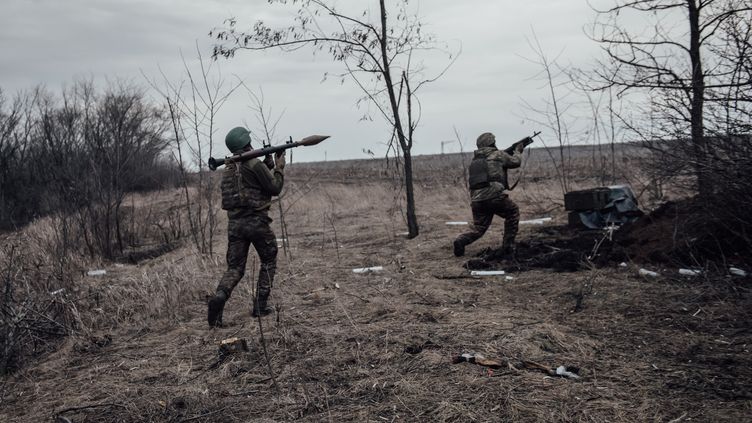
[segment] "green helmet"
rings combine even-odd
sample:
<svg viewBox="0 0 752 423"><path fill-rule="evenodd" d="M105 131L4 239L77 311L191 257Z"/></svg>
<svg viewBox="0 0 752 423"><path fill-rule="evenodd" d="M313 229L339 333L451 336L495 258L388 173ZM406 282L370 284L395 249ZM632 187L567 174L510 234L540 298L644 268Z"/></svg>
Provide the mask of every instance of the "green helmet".
<svg viewBox="0 0 752 423"><path fill-rule="evenodd" d="M236 127L231 129L226 136L225 141L226 145L231 152L235 152L241 150L247 146L251 143L250 131L245 128L241 127Z"/></svg>
<svg viewBox="0 0 752 423"><path fill-rule="evenodd" d="M476 143L477 147L480 148L486 147L490 147L495 145L495 135L489 132L487 132L482 134L477 138Z"/></svg>

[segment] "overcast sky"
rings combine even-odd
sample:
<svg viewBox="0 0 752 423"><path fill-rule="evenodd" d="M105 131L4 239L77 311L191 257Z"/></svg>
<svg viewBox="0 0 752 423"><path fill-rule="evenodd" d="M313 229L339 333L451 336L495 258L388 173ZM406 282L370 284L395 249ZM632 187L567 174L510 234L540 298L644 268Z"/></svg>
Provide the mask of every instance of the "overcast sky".
<svg viewBox="0 0 752 423"><path fill-rule="evenodd" d="M146 86L142 73L156 77L162 69L169 78L181 79L182 55L193 61L197 42L206 57L210 56L212 42L206 34L229 17L238 18L240 28L248 28L256 19L291 24L292 8L255 0L4 0L0 9L0 86L8 93L42 84L56 90L78 78L92 77L99 83L117 76ZM488 130L495 133L501 145L509 143L541 128L522 118L522 98L536 105L548 95L540 81L530 79L541 70L523 57L533 57L526 40L534 31L546 51L575 66L588 66L598 53L598 46L587 39L582 28L596 17L585 0L420 0L415 0L428 32L462 52L448 72L422 93L423 116L416 135L414 154L439 153L442 141L455 140L455 126L469 150L477 135ZM267 105L276 113L284 112L278 128L278 141L289 136L298 139L310 134L328 134L333 137L325 144L295 152L296 161L368 157L364 148L382 156L390 133L386 125L374 115L373 123L359 120L365 111L355 106L360 93L354 85L330 80L322 82L324 72L342 72L342 66L323 54L314 56L305 51L293 54L243 51L233 59L218 62L222 72L229 80L236 76L254 88L263 87ZM247 93L238 91L219 114L215 148L222 148L225 131L244 122L253 127L255 122ZM369 6L376 0L339 0L340 4ZM460 151L456 142L445 145L445 151ZM429 61L429 66L438 71L441 67Z"/></svg>

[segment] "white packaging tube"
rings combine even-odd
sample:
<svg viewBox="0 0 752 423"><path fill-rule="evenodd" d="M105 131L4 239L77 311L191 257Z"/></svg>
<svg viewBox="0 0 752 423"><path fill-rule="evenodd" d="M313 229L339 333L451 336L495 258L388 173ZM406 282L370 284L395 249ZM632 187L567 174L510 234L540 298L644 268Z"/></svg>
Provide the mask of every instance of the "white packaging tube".
<svg viewBox="0 0 752 423"><path fill-rule="evenodd" d="M747 275L747 273L743 270L738 268L732 267L729 268L729 273L736 276L741 276L743 277Z"/></svg>
<svg viewBox="0 0 752 423"><path fill-rule="evenodd" d="M373 266L375 267L356 268L352 269L353 273L364 273L381 271L383 270L383 266Z"/></svg>
<svg viewBox="0 0 752 423"><path fill-rule="evenodd" d="M638 273L642 276L658 277L660 275L656 272L652 271L642 268L640 269L639 269Z"/></svg>
<svg viewBox="0 0 752 423"><path fill-rule="evenodd" d="M700 270L686 269L679 269L679 273L680 275L689 276L697 276L701 274L702 273Z"/></svg>
<svg viewBox="0 0 752 423"><path fill-rule="evenodd" d="M540 225L541 225L552 220L552 218L550 217L545 217L543 218L539 218L519 221L519 224Z"/></svg>
<svg viewBox="0 0 752 423"><path fill-rule="evenodd" d="M491 276L504 275L506 271L500 270L502 271L494 271L474 270L476 271L471 271L471 276Z"/></svg>
<svg viewBox="0 0 752 423"><path fill-rule="evenodd" d="M461 225L468 225L468 222L464 221L450 221L445 223L447 224L445 225L454 225L452 226Z"/></svg>

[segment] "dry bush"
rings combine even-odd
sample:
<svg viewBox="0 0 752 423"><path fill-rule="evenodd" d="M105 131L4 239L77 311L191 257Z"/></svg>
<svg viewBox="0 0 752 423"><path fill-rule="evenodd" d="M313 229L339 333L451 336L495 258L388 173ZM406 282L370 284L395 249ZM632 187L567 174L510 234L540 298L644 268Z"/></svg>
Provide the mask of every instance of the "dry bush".
<svg viewBox="0 0 752 423"><path fill-rule="evenodd" d="M85 240L89 235L78 222L87 215L80 212L68 215L57 213L51 216L40 218L14 233L2 236L0 255L0 288L3 292L0 322L0 372L5 373L21 367L29 359L55 348L58 340L66 336L89 337L98 330L136 323L147 324L158 320L175 321L185 316L186 305L200 297L205 281L195 276L207 273L216 263L213 257L194 256L189 253L178 259L173 258L152 270L140 272L119 272L123 265L104 262L98 257L89 256ZM119 257L125 261L135 262L162 255L180 246L186 234L185 221L187 212L180 193L175 189L156 193L131 194L124 202L130 205L122 209L125 254ZM83 276L87 269L108 268L106 277Z"/></svg>
<svg viewBox="0 0 752 423"><path fill-rule="evenodd" d="M53 349L61 338L71 333L78 326L75 317L75 307L71 298L74 284L71 276L74 266L67 257L49 254L55 247L53 238L52 243L28 233L23 236L4 237L0 254L0 289L2 289L2 300L0 307L0 374L5 374L22 366L28 359Z"/></svg>
<svg viewBox="0 0 752 423"><path fill-rule="evenodd" d="M702 262L704 256L725 262L734 254L752 258L752 222L749 218L749 210L752 205L752 180L749 176L752 172L752 136L742 136L723 136L706 138L706 152L700 152L692 145L683 140L662 141L648 144L653 154L643 167L657 180L664 180L684 191L693 194L698 193L698 176L704 179L708 187L706 192L696 196L692 201L681 206L691 212L683 212L684 222L679 223L687 229L686 237L692 239L687 254L700 254L697 260Z"/></svg>
<svg viewBox="0 0 752 423"><path fill-rule="evenodd" d="M176 165L161 156L167 144L163 136L166 128L166 121L161 109L148 101L142 88L123 83L112 83L104 89L97 89L91 81L79 81L57 94L40 87L28 92L18 93L11 102L6 102L0 90L0 160L0 228L15 228L41 216L57 212L86 214L78 222L88 233L84 240L91 255L113 256L118 248L122 251L121 213L122 202L127 192L162 188L175 179Z"/></svg>

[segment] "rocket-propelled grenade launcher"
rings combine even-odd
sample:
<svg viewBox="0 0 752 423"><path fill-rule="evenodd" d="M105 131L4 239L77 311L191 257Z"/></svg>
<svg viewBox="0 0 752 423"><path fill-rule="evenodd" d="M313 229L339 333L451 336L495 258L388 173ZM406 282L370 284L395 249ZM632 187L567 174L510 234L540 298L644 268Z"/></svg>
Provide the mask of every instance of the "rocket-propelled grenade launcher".
<svg viewBox="0 0 752 423"><path fill-rule="evenodd" d="M320 143L330 137L326 135L311 135L293 143L292 139L286 143L274 146L270 146L259 149L246 151L232 156L216 159L212 157L209 158L208 163L209 168L213 171L217 169L218 167L231 162L240 162L272 154L291 148L302 146L312 146Z"/></svg>

